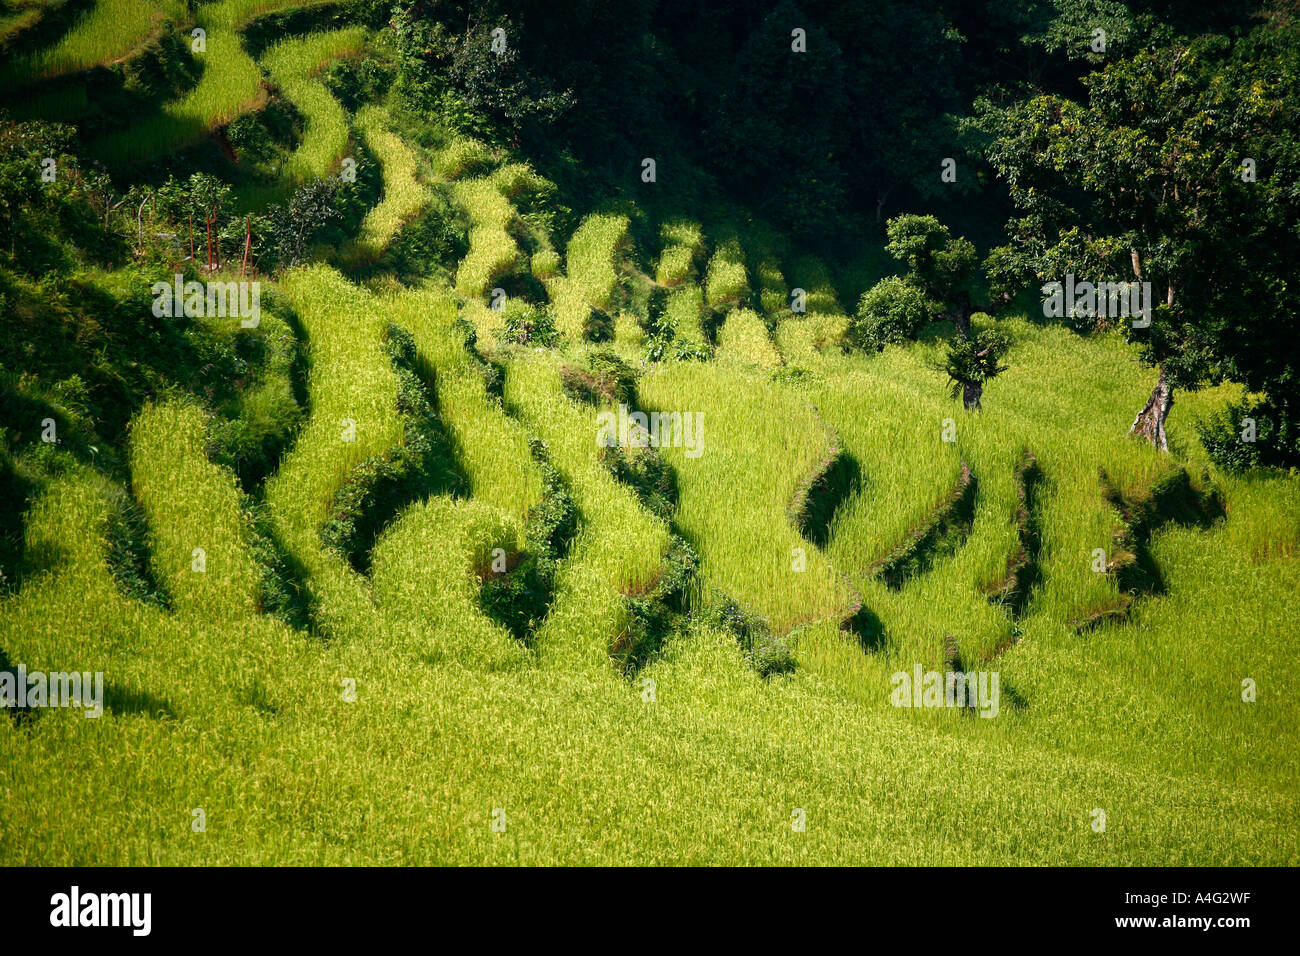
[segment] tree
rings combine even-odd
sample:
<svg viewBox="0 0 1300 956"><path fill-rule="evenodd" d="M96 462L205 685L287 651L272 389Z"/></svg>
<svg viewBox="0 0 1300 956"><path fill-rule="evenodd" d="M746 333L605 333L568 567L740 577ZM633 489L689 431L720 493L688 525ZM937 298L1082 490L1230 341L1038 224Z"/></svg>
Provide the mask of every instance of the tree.
<svg viewBox="0 0 1300 956"><path fill-rule="evenodd" d="M999 364L1001 358L1010 347L1011 341L1006 332L998 329L989 329L977 333L974 337L957 336L950 342L944 362L935 368L947 374L952 384L950 395L955 400L960 393L966 410L976 410L980 408L984 383L1007 370L1007 366Z"/></svg>
<svg viewBox="0 0 1300 956"><path fill-rule="evenodd" d="M887 250L891 256L907 265L909 270L905 281L919 290L930 303L932 312L939 313L945 304L954 306L954 319L958 335L964 337L969 329L969 320L972 308L968 284L975 270L976 252L973 243L962 237L952 238L948 230L935 216L907 214L890 219L887 225Z"/></svg>
<svg viewBox="0 0 1300 956"><path fill-rule="evenodd" d="M994 134L987 158L1006 182L1019 215L1008 223L1008 233L1026 271L1042 281L1061 281L1068 273L1092 282L1139 281L1156 299L1148 327L1124 320L1118 326L1140 346L1142 358L1158 372L1150 398L1129 429L1167 451L1165 424L1177 388L1193 388L1231 376L1268 395L1281 416L1298 414L1297 312L1294 289L1300 288L1300 152L1294 140L1300 97L1300 24L1279 15L1237 40L1211 35L1167 42L1114 61L1085 79L1086 104L1055 96L1040 96L999 109L984 103L981 119ZM1074 317L1090 327L1115 325L1115 316L1085 309Z"/></svg>
<svg viewBox="0 0 1300 956"><path fill-rule="evenodd" d="M292 267L304 260L309 245L322 228L340 215L336 202L336 195L340 187L340 181L333 178L319 178L297 189L287 204L277 204L267 210L265 224L269 233L274 255L280 264Z"/></svg>
<svg viewBox="0 0 1300 956"><path fill-rule="evenodd" d="M856 313L850 320L848 334L850 339L858 348L881 350L888 344L899 344L914 338L927 318L927 304L921 291L916 287L895 276L884 278L861 296Z"/></svg>

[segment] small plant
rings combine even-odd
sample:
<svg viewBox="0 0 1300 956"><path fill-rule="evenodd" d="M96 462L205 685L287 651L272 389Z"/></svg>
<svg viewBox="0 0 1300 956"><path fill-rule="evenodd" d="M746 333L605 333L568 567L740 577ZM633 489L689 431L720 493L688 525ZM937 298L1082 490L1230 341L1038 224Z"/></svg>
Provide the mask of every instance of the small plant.
<svg viewBox="0 0 1300 956"><path fill-rule="evenodd" d="M606 351L591 353L588 362L590 371L571 365L560 366L560 375L566 395L574 401L594 405L626 403L631 401L635 389L636 375L633 369L614 353Z"/></svg>
<svg viewBox="0 0 1300 956"><path fill-rule="evenodd" d="M999 361L1011 345L1011 339L1005 331L991 329L982 331L973 337L957 337L950 344L944 364L934 366L947 374L952 384L950 394L954 400L961 394L966 409L971 410L980 408L984 383L1007 370L1008 366L1000 365Z"/></svg>
<svg viewBox="0 0 1300 956"><path fill-rule="evenodd" d="M562 340L549 309L529 303L519 299L510 299L503 310L503 325L498 334L498 342L503 345L532 345L550 348L561 344Z"/></svg>

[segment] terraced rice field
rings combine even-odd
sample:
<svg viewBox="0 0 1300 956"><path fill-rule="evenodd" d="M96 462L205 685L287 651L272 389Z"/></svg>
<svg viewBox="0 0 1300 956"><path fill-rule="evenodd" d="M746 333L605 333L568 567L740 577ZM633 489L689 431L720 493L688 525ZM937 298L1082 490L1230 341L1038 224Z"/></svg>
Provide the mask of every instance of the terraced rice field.
<svg viewBox="0 0 1300 956"><path fill-rule="evenodd" d="M1181 397L1168 424L1175 452L1163 455L1124 434L1152 383L1129 343L1014 314L997 320L1014 343L978 414L947 398L941 322L915 342L865 354L843 348L848 319L830 264L786 247L763 230L715 229L676 215L645 230L659 245L637 250L632 215L598 209L545 236L520 211L555 188L521 157L461 134L430 148L406 136L388 104L368 103L350 115L316 75L332 61L360 54L369 36L359 25L283 38L254 62L240 38L250 19L294 4L229 0L193 9L208 38L201 81L188 94L95 145L98 157L122 166L188 146L264 100L264 69L307 121L283 174L293 185L333 174L356 134L379 160L383 193L337 258L264 277L279 306L266 322L304 355L305 396L294 398L287 366L246 387L242 417L285 417L286 444L267 476L248 485L214 458L215 415L198 400L160 392L132 420L120 476L64 457L24 515L22 587L0 599L0 651L31 669L104 671L108 687L102 720L60 710L0 721L0 860L7 864L800 864L1294 865L1300 858L1300 704L1290 691L1300 599L1300 477L1274 472L1241 478L1212 467L1190 423L1232 387ZM98 2L55 46L9 67L27 80L75 71L122 53L183 4ZM466 250L449 282L353 274L373 265L437 194L467 216ZM893 675L916 668L997 670L1002 690L999 718L891 706ZM629 410L694 416L696 444L668 441L653 458L661 499L598 441L602 418ZM530 277L561 339L554 347L500 344L492 291ZM379 500L402 455L434 459L455 481ZM646 288L663 299L664 321L693 357L647 359ZM631 393L581 396L570 386L616 356L627 364ZM339 548L330 528L354 519L376 525L359 556ZM498 585L535 614L520 625L489 599ZM269 596L276 581L304 611L294 620ZM597 309L616 321L609 341L591 340ZM681 593L669 589L684 548L692 555ZM1259 702L1243 705L1242 680L1259 685ZM206 811L207 833L190 830L195 807ZM1089 826L1097 806L1111 822L1104 834ZM539 558L537 576L509 575Z"/></svg>

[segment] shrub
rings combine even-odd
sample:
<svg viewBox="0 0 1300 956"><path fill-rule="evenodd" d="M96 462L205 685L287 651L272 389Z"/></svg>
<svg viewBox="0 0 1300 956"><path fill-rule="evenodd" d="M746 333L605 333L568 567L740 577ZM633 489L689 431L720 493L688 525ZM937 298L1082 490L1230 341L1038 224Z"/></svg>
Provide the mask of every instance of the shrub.
<svg viewBox="0 0 1300 956"><path fill-rule="evenodd" d="M631 401L635 388L636 372L614 353L605 351L592 353L589 359L590 373L572 365L561 366L560 373L565 393L571 400L594 405L626 403Z"/></svg>
<svg viewBox="0 0 1300 956"><path fill-rule="evenodd" d="M1261 466L1285 466L1297 460L1296 438L1267 400L1248 397L1238 402L1230 402L1223 409L1195 420L1195 427L1201 442L1211 460L1222 469L1238 472ZM1254 422L1254 435L1250 436L1249 425Z"/></svg>
<svg viewBox="0 0 1300 956"><path fill-rule="evenodd" d="M857 348L881 350L888 344L898 344L914 338L927 318L927 309L924 297L919 289L897 277L889 277L882 280L862 295L856 314L850 321L849 338Z"/></svg>
<svg viewBox="0 0 1300 956"><path fill-rule="evenodd" d="M561 338L549 309L516 298L508 300L503 310L503 325L497 334L499 343L503 345L533 345L545 347L554 347L561 343Z"/></svg>

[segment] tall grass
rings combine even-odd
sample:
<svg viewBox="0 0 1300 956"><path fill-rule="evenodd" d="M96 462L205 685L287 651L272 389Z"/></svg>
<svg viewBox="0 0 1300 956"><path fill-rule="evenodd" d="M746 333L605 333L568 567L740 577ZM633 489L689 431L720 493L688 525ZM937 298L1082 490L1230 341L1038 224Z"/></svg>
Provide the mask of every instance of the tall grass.
<svg viewBox="0 0 1300 956"><path fill-rule="evenodd" d="M509 363L504 396L529 429L548 443L550 458L567 483L579 514L579 530L558 577L558 594L547 619L536 635L537 648L544 661L554 664L607 668L610 651L628 625L622 596L648 592L658 576L660 560L669 546L668 526L645 510L629 487L619 483L598 459L596 410L574 404L562 392L558 367L544 355L523 353Z"/></svg>
<svg viewBox="0 0 1300 956"><path fill-rule="evenodd" d="M397 380L381 341L387 318L372 298L328 267L313 266L291 272L282 285L303 324L311 349L309 388L311 416L277 473L266 482L266 499L287 548L310 574L312 597L318 604L320 625L328 633L352 633L351 629L378 626L365 583L341 557L325 549L318 535L334 496L357 464L402 442L403 428L396 407Z"/></svg>
<svg viewBox="0 0 1300 956"><path fill-rule="evenodd" d="M426 378L433 381L438 410L455 447L459 463L468 479L473 496L514 519L521 527L530 509L541 499L542 479L530 455L527 431L506 413L487 393L483 365L468 352L454 299L439 290L423 289L379 300L381 305L397 324L411 332L426 370Z"/></svg>
<svg viewBox="0 0 1300 956"><path fill-rule="evenodd" d="M273 79L304 116L306 125L302 141L286 163L283 173L292 181L301 182L327 175L335 168L347 149L350 135L347 115L340 104L314 74L334 60L359 53L365 44L365 30L358 26L282 40L265 53L261 61L270 71Z"/></svg>
<svg viewBox="0 0 1300 956"><path fill-rule="evenodd" d="M248 530L233 473L212 464L206 457L207 426L202 409L195 405L173 402L145 407L131 426L131 484L146 516L154 570L178 612L225 620L256 612L260 573L248 548Z"/></svg>
<svg viewBox="0 0 1300 956"><path fill-rule="evenodd" d="M238 34L225 27L212 25L207 32L205 53L194 53L204 68L198 84L181 98L164 104L160 111L123 130L111 133L91 144L92 155L106 163L116 165L144 162L153 157L193 145L217 127L226 124L240 114L260 107L267 100L260 69L244 50Z"/></svg>
<svg viewBox="0 0 1300 956"><path fill-rule="evenodd" d="M553 278L548 284L558 329L574 343L584 338L584 325L593 308L609 309L618 285L617 260L626 238L629 221L626 216L595 213L586 217L571 237L566 250L566 275Z"/></svg>
<svg viewBox="0 0 1300 956"><path fill-rule="evenodd" d="M183 0L98 0L57 42L45 49L15 60L0 71L0 85L19 86L34 80L69 74L119 59L141 44L168 21L184 20L187 12Z"/></svg>
<svg viewBox="0 0 1300 956"><path fill-rule="evenodd" d="M386 117L380 108L368 104L357 113L356 124L365 137L367 144L379 159L385 190L379 203L367 212L355 241L343 252L343 261L350 266L375 260L391 242L403 225L416 216L428 201L428 189L418 180L418 160L414 151L400 138L385 128Z"/></svg>
<svg viewBox="0 0 1300 956"><path fill-rule="evenodd" d="M798 533L789 514L798 484L814 472L829 450L830 437L807 404L771 383L728 366L693 363L669 363L640 379L639 399L650 409L690 411L704 416L702 454L688 459L683 448L667 448L663 453L676 470L681 495L675 523L700 552L702 578L762 616L780 633L820 620L845 616L855 601L850 586L822 555ZM804 570L796 570L802 552Z"/></svg>

